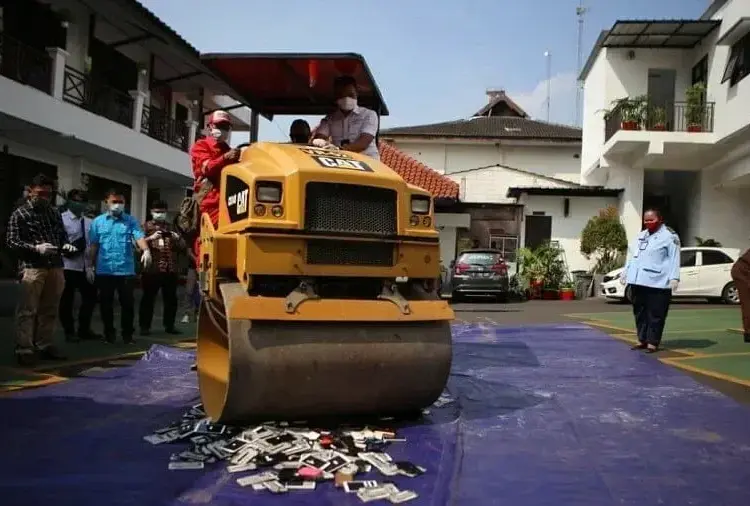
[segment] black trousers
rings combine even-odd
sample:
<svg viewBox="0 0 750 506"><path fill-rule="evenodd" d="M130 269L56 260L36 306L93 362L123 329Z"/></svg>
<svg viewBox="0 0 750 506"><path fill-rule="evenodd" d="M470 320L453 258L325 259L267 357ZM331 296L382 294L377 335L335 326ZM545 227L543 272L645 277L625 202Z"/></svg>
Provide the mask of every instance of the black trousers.
<svg viewBox="0 0 750 506"><path fill-rule="evenodd" d="M142 294L139 311L139 325L142 330L150 330L153 318L155 300L158 292L161 290L163 305L163 320L164 328L168 330L174 328L178 302L177 295L177 291L178 277L176 273L145 273L141 274Z"/></svg>
<svg viewBox="0 0 750 506"><path fill-rule="evenodd" d="M59 306L59 318L66 335L76 335L73 311L73 306L76 292L80 292L81 302L78 315L78 336L85 336L91 333L91 320L96 302L97 294L96 287L88 282L83 271L64 270L65 286L61 298Z"/></svg>
<svg viewBox="0 0 750 506"><path fill-rule="evenodd" d="M640 343L659 346L662 337L666 319L671 301L671 297L672 293L671 289L665 289L655 288L638 285L630 285L632 297L634 314L636 323L638 339Z"/></svg>
<svg viewBox="0 0 750 506"><path fill-rule="evenodd" d="M132 338L134 331L134 277L128 276L97 275L96 279L96 283L99 290L101 316L103 321L105 337L109 340L113 340L116 333L114 326L114 297L116 292L121 311L121 330L123 338L127 340Z"/></svg>

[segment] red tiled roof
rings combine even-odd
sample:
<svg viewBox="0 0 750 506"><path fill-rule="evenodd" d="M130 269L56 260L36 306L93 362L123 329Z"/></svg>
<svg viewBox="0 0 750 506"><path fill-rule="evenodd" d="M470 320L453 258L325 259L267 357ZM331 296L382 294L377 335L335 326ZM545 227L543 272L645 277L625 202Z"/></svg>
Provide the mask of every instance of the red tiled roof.
<svg viewBox="0 0 750 506"><path fill-rule="evenodd" d="M379 153L381 161L397 173L408 183L419 187L431 193L434 198L447 198L458 199L459 193L459 184L447 177L442 175L388 143L379 142Z"/></svg>

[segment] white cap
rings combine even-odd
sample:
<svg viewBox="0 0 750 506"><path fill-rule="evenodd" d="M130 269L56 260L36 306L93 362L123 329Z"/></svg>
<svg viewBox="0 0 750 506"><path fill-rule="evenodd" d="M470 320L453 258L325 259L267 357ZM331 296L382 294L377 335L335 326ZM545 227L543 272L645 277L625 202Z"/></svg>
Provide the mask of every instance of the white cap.
<svg viewBox="0 0 750 506"><path fill-rule="evenodd" d="M208 120L208 124L216 124L224 122L228 123L230 122L230 118L229 114L225 111L221 110L217 110L210 115Z"/></svg>

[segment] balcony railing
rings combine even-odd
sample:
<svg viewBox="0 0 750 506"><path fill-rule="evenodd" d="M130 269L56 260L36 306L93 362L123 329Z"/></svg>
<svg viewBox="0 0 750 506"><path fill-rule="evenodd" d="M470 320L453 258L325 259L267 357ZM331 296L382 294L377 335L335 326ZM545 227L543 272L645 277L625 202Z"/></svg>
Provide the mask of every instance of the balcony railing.
<svg viewBox="0 0 750 506"><path fill-rule="evenodd" d="M84 74L70 67L66 67L64 72L63 95L63 100L96 114L128 127L132 127L133 119L134 100L130 95L99 82Z"/></svg>
<svg viewBox="0 0 750 506"><path fill-rule="evenodd" d="M45 93L51 94L52 76L52 61L50 55L44 51L28 46L3 32L0 32L0 75L16 81L25 85L31 86Z"/></svg>
<svg viewBox="0 0 750 506"><path fill-rule="evenodd" d="M676 102L669 104L656 104L642 103L635 101L630 102L626 101L615 106L605 118L605 143L619 130L639 130L681 132L713 132L714 126L714 102L691 103L685 102Z"/></svg>
<svg viewBox="0 0 750 506"><path fill-rule="evenodd" d="M187 152L190 144L189 135L189 128L186 123L175 120L163 112L144 105L143 108L141 126L141 132L155 139Z"/></svg>

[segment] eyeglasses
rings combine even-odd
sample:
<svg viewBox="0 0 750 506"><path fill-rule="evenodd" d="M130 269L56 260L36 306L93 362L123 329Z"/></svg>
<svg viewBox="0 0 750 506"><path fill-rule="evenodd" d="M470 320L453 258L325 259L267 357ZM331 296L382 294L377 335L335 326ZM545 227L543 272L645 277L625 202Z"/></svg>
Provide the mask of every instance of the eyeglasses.
<svg viewBox="0 0 750 506"><path fill-rule="evenodd" d="M124 204L124 200L112 200L111 203L116 204Z"/></svg>

